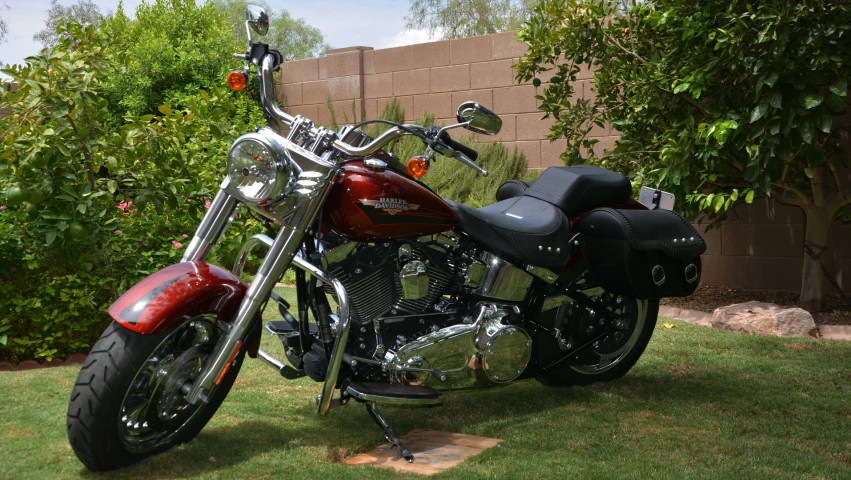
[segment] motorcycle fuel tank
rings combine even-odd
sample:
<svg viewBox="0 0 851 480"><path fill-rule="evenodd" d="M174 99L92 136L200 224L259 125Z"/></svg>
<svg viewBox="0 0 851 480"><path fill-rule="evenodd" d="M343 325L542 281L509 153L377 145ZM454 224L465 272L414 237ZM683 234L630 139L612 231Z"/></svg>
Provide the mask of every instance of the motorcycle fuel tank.
<svg viewBox="0 0 851 480"><path fill-rule="evenodd" d="M361 160L344 164L326 203L325 225L351 240L362 242L387 241L443 232L455 226L458 222L451 208L436 194L423 185L391 169L378 170L368 167Z"/></svg>

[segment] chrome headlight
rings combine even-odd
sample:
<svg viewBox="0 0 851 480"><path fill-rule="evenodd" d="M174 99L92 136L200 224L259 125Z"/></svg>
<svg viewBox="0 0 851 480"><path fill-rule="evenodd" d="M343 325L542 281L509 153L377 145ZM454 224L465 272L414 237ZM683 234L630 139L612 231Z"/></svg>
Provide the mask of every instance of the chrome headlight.
<svg viewBox="0 0 851 480"><path fill-rule="evenodd" d="M293 172L293 162L287 150L273 139L261 133L249 133L238 138L231 147L228 157L228 176L232 187L245 202L252 203L262 203L288 193L294 179Z"/></svg>

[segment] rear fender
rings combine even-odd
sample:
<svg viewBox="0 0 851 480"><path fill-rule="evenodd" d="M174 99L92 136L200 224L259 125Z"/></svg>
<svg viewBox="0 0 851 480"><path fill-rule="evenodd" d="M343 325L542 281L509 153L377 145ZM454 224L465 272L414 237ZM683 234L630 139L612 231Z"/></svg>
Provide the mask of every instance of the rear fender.
<svg viewBox="0 0 851 480"><path fill-rule="evenodd" d="M230 322L234 318L248 286L230 272L220 267L202 262L183 262L165 268L149 276L134 286L111 305L107 311L115 321L127 329L142 334L155 334L165 330L189 318L204 314L215 313L217 321ZM254 345L253 338L260 332L260 328L254 328L246 345Z"/></svg>

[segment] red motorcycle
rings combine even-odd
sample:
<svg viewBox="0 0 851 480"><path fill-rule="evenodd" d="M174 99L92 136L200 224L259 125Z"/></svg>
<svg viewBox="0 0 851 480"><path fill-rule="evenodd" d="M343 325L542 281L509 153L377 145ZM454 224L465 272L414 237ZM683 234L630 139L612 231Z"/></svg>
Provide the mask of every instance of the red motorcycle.
<svg viewBox="0 0 851 480"><path fill-rule="evenodd" d="M283 58L266 44L249 40L245 72L257 69L261 101L270 122L289 126L286 138L267 127L238 138L229 152L227 176L179 264L163 269L134 286L108 309L113 322L93 347L73 389L67 417L67 434L77 457L92 471L119 469L194 438L213 415L233 385L246 355L264 360L288 380L306 376L321 384L316 402L319 416L353 401L363 404L404 459L414 461L380 412L377 405L431 406L443 403L445 390L494 385L531 377L548 386L584 385L623 377L640 358L654 330L660 298L693 294L699 282L705 242L689 223L671 210L672 198L659 191L642 189L642 203L631 199L632 187L626 176L594 166L549 168L531 185L513 179L500 188L494 205L476 209L441 198L418 180L438 153L487 175L475 162L478 152L451 139L447 131L460 127L482 134L497 134L502 122L496 114L472 101L459 106L456 124L445 127L396 124L373 140L360 129L378 119L331 131L303 117L287 115L273 101L273 75ZM275 238L257 234L244 245L232 271L204 262L241 205L278 225ZM265 331L281 339L284 361L260 349L261 313L271 299L282 317L265 325ZM422 139L426 153L404 164L381 148L406 134ZM298 305L292 306L272 290L288 268L295 269ZM250 285L238 279L249 253L258 246L269 250ZM262 9L249 7L247 26L263 36L269 23ZM235 73L229 80L244 84L248 73Z"/></svg>

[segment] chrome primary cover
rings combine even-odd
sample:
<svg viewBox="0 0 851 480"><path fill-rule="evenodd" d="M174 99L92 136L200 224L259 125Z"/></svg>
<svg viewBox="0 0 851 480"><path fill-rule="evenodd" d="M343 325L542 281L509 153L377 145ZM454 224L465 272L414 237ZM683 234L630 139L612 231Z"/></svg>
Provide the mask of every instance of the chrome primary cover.
<svg viewBox="0 0 851 480"><path fill-rule="evenodd" d="M525 370L531 356L531 340L524 329L504 322L508 316L519 314L517 308L492 304L479 304L476 319L468 318L467 323L451 326L421 337L401 347L389 363L399 371L409 368L424 369L428 371L416 373L416 382L445 389L452 388L464 388L473 386L507 382L515 379ZM435 378L429 371L438 370L444 374L444 380Z"/></svg>
<svg viewBox="0 0 851 480"><path fill-rule="evenodd" d="M517 326L502 324L503 317L495 317L487 320L480 328L476 340L476 345L481 357L482 368L488 379L495 383L502 383L509 382L520 376L530 360L533 342L525 330Z"/></svg>

